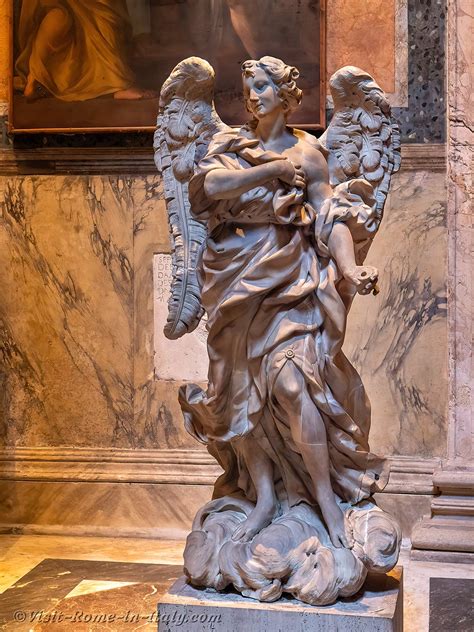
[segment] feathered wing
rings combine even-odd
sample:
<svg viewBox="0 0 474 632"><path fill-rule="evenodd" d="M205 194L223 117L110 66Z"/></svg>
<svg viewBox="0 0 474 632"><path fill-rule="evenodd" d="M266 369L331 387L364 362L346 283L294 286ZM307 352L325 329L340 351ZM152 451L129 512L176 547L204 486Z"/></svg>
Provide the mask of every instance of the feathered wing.
<svg viewBox="0 0 474 632"><path fill-rule="evenodd" d="M191 217L188 185L197 164L205 156L210 141L215 133L227 128L216 113L213 102L215 74L209 63L197 57L191 57L179 62L161 88L157 127L154 137L155 163L163 178L165 200L167 209L172 247L172 279L171 294L168 304L168 318L164 329L165 337L176 339L196 328L203 314L200 298L200 288L197 271L200 252L206 237L206 225Z"/></svg>
<svg viewBox="0 0 474 632"><path fill-rule="evenodd" d="M383 216L384 205L389 189L391 177L400 167L400 135L398 126L391 114L391 109L387 97L371 76L362 70L352 66L346 66L337 71L330 79L330 89L334 103L334 114L330 124L319 140L328 153L328 161L330 176L330 182L333 187L343 182L357 178L364 178L373 186L376 201L374 206L375 218L379 224Z"/></svg>

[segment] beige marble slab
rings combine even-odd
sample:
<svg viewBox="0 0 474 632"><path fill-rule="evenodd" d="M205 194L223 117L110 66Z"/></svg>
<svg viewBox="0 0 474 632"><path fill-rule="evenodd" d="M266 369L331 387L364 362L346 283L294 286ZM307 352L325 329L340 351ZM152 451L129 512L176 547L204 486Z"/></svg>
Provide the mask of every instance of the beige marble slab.
<svg viewBox="0 0 474 632"><path fill-rule="evenodd" d="M376 296L357 296L351 309L345 351L359 369L372 404L371 449L382 454L400 454L426 456L444 456L446 452L447 356L446 277L447 238L446 233L446 195L445 180L440 173L424 171L402 171L394 177L381 228L368 255L367 263L380 269L380 293Z"/></svg>
<svg viewBox="0 0 474 632"><path fill-rule="evenodd" d="M2 417L8 420L5 439L6 444L28 445L89 444L100 445L133 441L134 433L131 414L132 386L131 356L132 256L132 219L129 212L130 198L139 183L113 178L49 177L1 178L0 193L2 220L0 228L1 260L0 281L4 290L0 315L2 344L8 351L4 358L5 380L3 386Z"/></svg>
<svg viewBox="0 0 474 632"><path fill-rule="evenodd" d="M101 535L112 536L116 534L153 538L163 537L182 538L190 529L196 511L211 499L212 489L211 485L173 484L108 483L88 482L76 483L28 481L0 481L0 510L1 518L0 529L28 533L63 533L73 535Z"/></svg>
<svg viewBox="0 0 474 632"><path fill-rule="evenodd" d="M0 409L1 418L7 420L3 437L5 445L76 446L147 448L188 445L175 395L177 387L155 379L153 360L153 254L169 250L168 231L159 177L65 177L32 177L0 178L0 246L0 281L5 292L0 311L0 335L2 347L8 350L2 358L5 374Z"/></svg>
<svg viewBox="0 0 474 632"><path fill-rule="evenodd" d="M329 78L339 68L345 65L359 66L377 78L383 90L389 93L395 92L395 14L396 0L365 0L362 7L359 3L348 2L344 0L333 0L328 4L327 17L327 69Z"/></svg>

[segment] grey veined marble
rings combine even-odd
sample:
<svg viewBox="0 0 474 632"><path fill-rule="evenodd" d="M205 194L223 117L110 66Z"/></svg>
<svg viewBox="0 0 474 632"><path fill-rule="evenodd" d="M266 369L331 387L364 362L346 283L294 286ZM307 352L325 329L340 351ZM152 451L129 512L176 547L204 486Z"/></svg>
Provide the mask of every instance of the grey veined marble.
<svg viewBox="0 0 474 632"><path fill-rule="evenodd" d="M397 563L401 535L395 520L372 503L372 494L385 486L388 474L386 461L369 451L370 405L359 375L342 352L348 314L354 295L377 293L378 269L363 263L381 222L392 175L400 167L399 134L384 93L370 76L358 68L346 66L333 75L330 84L335 110L331 123L320 140L286 125L287 115L301 103L297 69L269 56L242 64L243 95L251 120L238 130L223 124L213 106L214 71L206 61L193 57L180 62L162 87L155 143L157 166L162 173L172 241L172 284L165 335L173 341L196 328L205 312L209 366L207 390L189 383L180 389L179 398L188 432L206 446L225 471L215 484L213 500L197 513L184 555L186 574L192 584L221 590L232 584L242 595L264 601L275 601L286 591L308 604L325 605L358 592L369 570L384 574Z"/></svg>

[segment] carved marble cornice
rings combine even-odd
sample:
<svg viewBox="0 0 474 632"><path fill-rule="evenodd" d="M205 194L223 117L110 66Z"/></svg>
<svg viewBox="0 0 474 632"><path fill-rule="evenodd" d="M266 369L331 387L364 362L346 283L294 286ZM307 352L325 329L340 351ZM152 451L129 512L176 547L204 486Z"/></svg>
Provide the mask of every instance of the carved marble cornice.
<svg viewBox="0 0 474 632"><path fill-rule="evenodd" d="M167 450L139 450L88 448L1 448L0 453L0 480L16 480L74 482L150 483L155 484L202 485L213 485L216 479L223 471L215 461L206 451L181 449ZM405 456L394 456L389 458L391 466L391 475L384 493L429 495L433 493L433 473L439 466L439 459Z"/></svg>
<svg viewBox="0 0 474 632"><path fill-rule="evenodd" d="M426 170L433 171L446 171L446 144L433 144L402 144L401 151L402 160L401 163L401 170L408 171Z"/></svg>
<svg viewBox="0 0 474 632"><path fill-rule="evenodd" d="M113 174L136 175L158 175L154 162L152 148L89 148L57 147L59 148L15 149L0 149L0 175L109 175Z"/></svg>
<svg viewBox="0 0 474 632"><path fill-rule="evenodd" d="M171 484L194 484L211 485L222 471L216 462L208 453L201 450L137 450L94 448L2 448L0 452L0 480L35 480L69 482L107 482Z"/></svg>
<svg viewBox="0 0 474 632"><path fill-rule="evenodd" d="M81 148L65 147L63 148L43 148L18 150L9 148L0 149L0 175L60 175L64 174L79 175L109 175L113 174L136 175L157 175L152 148ZM402 149L402 170L419 170L442 171L446 170L446 146L442 144L403 144Z"/></svg>

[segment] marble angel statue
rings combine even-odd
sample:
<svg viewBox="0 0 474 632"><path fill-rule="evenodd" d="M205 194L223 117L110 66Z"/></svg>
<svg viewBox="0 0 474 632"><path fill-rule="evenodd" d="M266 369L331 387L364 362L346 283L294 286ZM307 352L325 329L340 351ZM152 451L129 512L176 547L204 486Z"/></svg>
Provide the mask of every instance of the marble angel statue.
<svg viewBox="0 0 474 632"><path fill-rule="evenodd" d="M287 125L287 118L302 100L297 69L269 56L242 64L243 96L251 121L237 130L222 123L213 105L214 70L206 61L192 56L178 64L162 87L155 143L157 166L163 177L173 248L173 284L165 335L176 339L195 328L205 312L207 317L209 369L207 390L188 384L181 388L179 397L187 430L208 448L224 470L215 485L213 499L197 513L185 552L185 570L191 583L220 590L231 584L244 595L267 601L278 599L284 590L311 604L325 604L358 591L369 569L384 573L397 563L401 532L394 519L376 507L371 497L387 483L387 464L369 450L370 405L359 375L342 352L347 317L354 295L377 293L378 270L363 261L379 227L392 173L400 166L399 134L384 93L369 75L356 67L341 68L330 80L335 115L321 139Z"/></svg>

